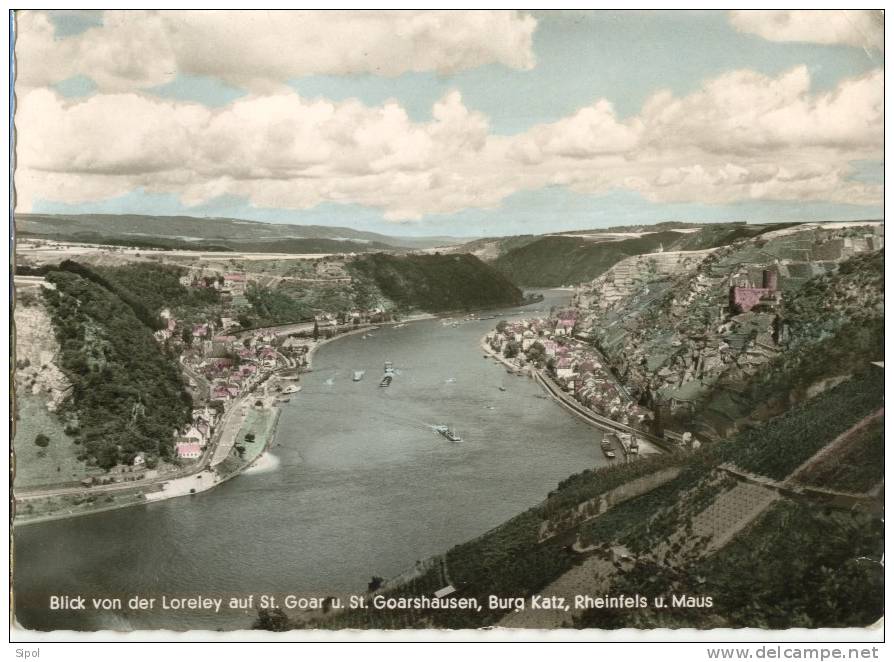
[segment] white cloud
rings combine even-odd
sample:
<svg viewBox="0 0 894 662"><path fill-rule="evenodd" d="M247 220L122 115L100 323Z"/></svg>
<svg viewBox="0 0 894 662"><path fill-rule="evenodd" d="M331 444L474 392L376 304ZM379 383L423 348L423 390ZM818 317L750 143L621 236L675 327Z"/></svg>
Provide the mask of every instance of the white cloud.
<svg viewBox="0 0 894 662"><path fill-rule="evenodd" d="M884 13L879 10L738 10L729 12L729 19L732 26L741 32L755 34L767 40L778 42L805 42L829 45L839 44L882 51L884 47Z"/></svg>
<svg viewBox="0 0 894 662"><path fill-rule="evenodd" d="M774 78L746 70L730 72L704 83L701 89L680 98L661 90L647 100L638 116L620 122L607 102L599 102L553 124L539 126L512 139L505 152L525 174L523 188L556 183L580 192L599 193L615 188L635 189L653 201L723 203L754 199L805 200L875 204L881 202L881 186L849 181L850 161L881 157L883 149L883 72L877 69L859 78L844 80L831 92L811 95L808 69L799 66Z"/></svg>
<svg viewBox="0 0 894 662"><path fill-rule="evenodd" d="M808 71L800 66L773 78L751 71L734 71L705 82L699 91L679 97L662 90L647 100L638 116L620 120L609 102L601 99L563 119L511 136L490 135L486 116L466 108L458 91L450 92L434 105L431 122L413 122L397 101L369 107L358 101L307 100L290 91L246 96L218 109L132 93L98 94L85 100L68 101L45 89L23 95L16 120L18 166L16 184L20 210L26 211L35 198L74 202L112 197L137 188L175 194L186 204L196 204L223 195L243 196L259 207L305 209L324 202L347 202L381 209L388 219L399 220L494 206L514 192L557 185L592 194L622 188L639 191L651 201L725 203L743 200L801 200L878 204L883 196L879 185L850 181L850 161L883 157L883 71L843 81L832 91L811 95Z"/></svg>
<svg viewBox="0 0 894 662"><path fill-rule="evenodd" d="M145 12L105 12L103 26L89 29L79 35L65 38L56 38L53 25L45 13L37 11L16 12L16 91L20 93L31 88L50 85L80 74L93 79L101 90L112 92L125 91L158 85L173 79L178 71L169 38L159 17Z"/></svg>
<svg viewBox="0 0 894 662"><path fill-rule="evenodd" d="M374 74L392 77L407 72L433 71L446 74L493 63L524 70L534 66L532 40L537 21L529 15L508 11L147 11L105 11L102 26L93 27L77 35L58 39L47 15L38 11L17 12L16 54L19 73L17 84L23 88L45 86L80 74L94 80L101 91L111 92L135 90L170 82L178 73L213 77L232 85L266 93L281 88L288 80L308 75Z"/></svg>
<svg viewBox="0 0 894 662"><path fill-rule="evenodd" d="M834 91L810 96L810 78L806 67L801 66L786 72L775 78L745 70L730 72L706 83L701 90L679 99L666 92L654 95L646 102L641 117L646 129L644 137L647 143L658 147L695 146L709 153L730 154L763 152L776 149L790 149L795 146L874 150L879 147L884 123L883 72L877 69L860 78L843 80Z"/></svg>

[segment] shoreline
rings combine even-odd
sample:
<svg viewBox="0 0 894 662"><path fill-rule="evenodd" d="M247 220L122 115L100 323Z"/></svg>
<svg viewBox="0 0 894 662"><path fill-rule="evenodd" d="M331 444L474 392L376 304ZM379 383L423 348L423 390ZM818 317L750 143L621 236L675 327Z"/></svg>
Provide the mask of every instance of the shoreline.
<svg viewBox="0 0 894 662"><path fill-rule="evenodd" d="M242 474L265 457L272 445L272 441L276 433L281 410L277 407L273 414L274 420L271 426L270 433L261 452L253 459L236 470L224 476L218 476L213 468L207 467L192 473L155 484L151 487L160 485L161 489L145 492L142 499L137 502L113 504L79 512L65 513L55 513L23 520L13 518L12 523L14 527L25 526L81 517L138 506L143 506L176 498L194 496L201 493L210 491L216 487ZM191 487L194 492L174 490L165 494L165 487L176 481L196 480L206 475L212 479ZM160 495L154 498L147 495Z"/></svg>
<svg viewBox="0 0 894 662"><path fill-rule="evenodd" d="M143 499L130 503L112 504L79 512L53 513L26 519L11 518L13 527L25 526L81 517L155 503L181 497L186 497L210 491L216 487L244 473L263 459L269 452L276 434L281 413L281 408L275 407L274 418L269 435L261 452L249 462L223 477L218 476L210 465L201 469L176 478L147 485L147 489L152 490L143 494ZM312 371L312 359L317 350L323 346L341 338L366 332L372 327L378 328L429 320L439 318L434 313L418 313L400 321L372 324L338 334L315 343L306 354L307 363L304 372ZM197 480L206 475L212 479L196 485L190 487L194 492L176 490L165 494L165 487L176 481ZM160 495L154 498L147 498L147 494ZM249 391L244 397L252 395L255 391ZM160 490L152 489L160 485ZM270 377L277 376L275 371Z"/></svg>
<svg viewBox="0 0 894 662"><path fill-rule="evenodd" d="M580 420L604 432L616 432L621 429L637 436L639 443L648 445L650 452L645 454L668 452L663 448L656 444L648 434L634 428L619 424L613 425L600 421L598 413L581 411L582 407L577 403L574 407L557 394L555 389L547 382L545 377L537 370L530 367L520 368L512 364L487 344L485 334L480 341L480 345L483 351L503 365L512 370L515 375L531 377L545 391L547 395L564 409Z"/></svg>
<svg viewBox="0 0 894 662"><path fill-rule="evenodd" d="M25 526L81 517L138 506L142 506L181 497L186 497L210 491L216 487L242 474L262 460L270 450L277 431L281 409L276 407L270 433L263 449L253 460L223 477L218 476L210 465L201 468L182 476L147 485L148 492L144 493L143 499L130 503L112 504L80 512L56 513L25 519L12 519L13 527ZM367 325L341 333L315 342L305 356L307 363L302 372L312 372L312 360L317 350L329 343L348 336L367 332L372 328L382 328L430 320L450 318L458 311L447 311L440 313L415 313L400 320ZM206 475L210 480L197 484L193 483L186 491L175 490L165 493L165 488L176 481L203 480ZM529 370L524 371L510 364L487 347L482 338L482 347L496 358L505 366L512 369L514 374L532 376ZM528 302L512 308L523 307L538 302ZM251 391L243 396L247 398L255 392ZM273 372L269 377L276 377L278 372ZM159 495L148 498L147 495ZM160 485L162 489L154 489Z"/></svg>

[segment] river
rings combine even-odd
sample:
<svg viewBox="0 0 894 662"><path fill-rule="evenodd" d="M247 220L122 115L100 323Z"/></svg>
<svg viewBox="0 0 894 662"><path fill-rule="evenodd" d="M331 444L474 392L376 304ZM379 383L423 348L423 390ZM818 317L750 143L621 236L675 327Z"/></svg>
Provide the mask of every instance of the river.
<svg viewBox="0 0 894 662"><path fill-rule="evenodd" d="M437 319L345 337L321 347L314 357L314 371L302 377L303 388L283 409L267 469L242 475L209 492L120 510L15 529L15 613L23 627L39 629L238 629L251 626L256 609L183 612L125 609L121 611L50 611L49 595L105 597L201 595L211 597L267 592L323 595L363 590L373 575L391 577L413 567L414 563L486 531L537 502L568 475L606 462L599 449L600 434L547 399L533 380L508 374L504 367L482 356L478 340L498 322L494 319L448 325ZM547 291L545 302L519 309L531 315L567 301L567 292ZM431 429L434 424L454 425L465 442L452 444ZM393 361L398 374L389 388L378 387L385 360ZM366 370L361 382L352 382L353 370Z"/></svg>

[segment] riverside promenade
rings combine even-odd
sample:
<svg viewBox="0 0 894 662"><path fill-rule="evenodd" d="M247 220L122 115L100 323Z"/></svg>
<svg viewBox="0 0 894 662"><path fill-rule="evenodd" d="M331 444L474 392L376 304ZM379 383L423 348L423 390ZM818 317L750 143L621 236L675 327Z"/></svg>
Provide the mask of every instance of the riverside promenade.
<svg viewBox="0 0 894 662"><path fill-rule="evenodd" d="M564 408L585 422L604 431L613 432L621 432L633 434L639 441L642 454L673 451L672 446L664 440L632 427L620 423L597 413L585 407L562 391L550 378L544 375L543 371L530 366L520 367L512 363L495 351L486 343L486 336L481 339L481 348L491 356L516 374L526 374L536 381L547 393L554 400Z"/></svg>

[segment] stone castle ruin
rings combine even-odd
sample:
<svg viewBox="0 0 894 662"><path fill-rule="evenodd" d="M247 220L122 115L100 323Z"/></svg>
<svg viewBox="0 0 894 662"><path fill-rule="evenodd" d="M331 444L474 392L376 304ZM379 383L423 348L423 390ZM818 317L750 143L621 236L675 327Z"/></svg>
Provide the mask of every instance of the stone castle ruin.
<svg viewBox="0 0 894 662"><path fill-rule="evenodd" d="M729 305L732 313L743 313L748 312L760 304L775 307L781 297L778 288L778 272L771 269L764 269L763 274L762 287L757 287L748 282L732 285L729 292Z"/></svg>

